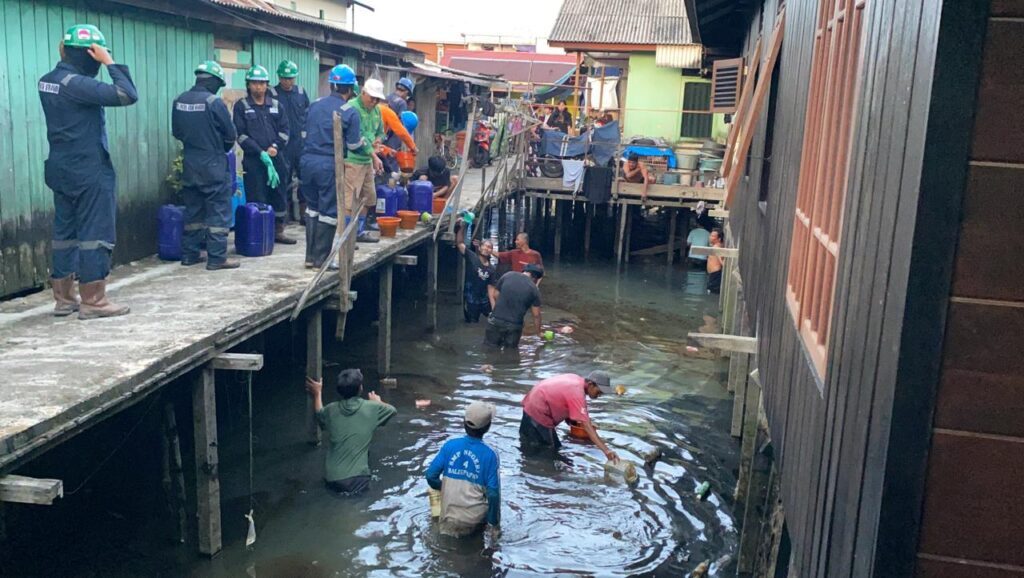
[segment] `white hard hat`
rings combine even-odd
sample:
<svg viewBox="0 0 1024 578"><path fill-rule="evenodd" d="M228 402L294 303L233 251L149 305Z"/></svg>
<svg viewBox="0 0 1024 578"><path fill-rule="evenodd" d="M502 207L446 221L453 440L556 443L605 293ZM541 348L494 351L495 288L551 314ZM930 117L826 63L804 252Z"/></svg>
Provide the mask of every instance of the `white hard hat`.
<svg viewBox="0 0 1024 578"><path fill-rule="evenodd" d="M380 80L374 79L367 79L364 85L364 90L369 96L380 99L385 99L383 84Z"/></svg>

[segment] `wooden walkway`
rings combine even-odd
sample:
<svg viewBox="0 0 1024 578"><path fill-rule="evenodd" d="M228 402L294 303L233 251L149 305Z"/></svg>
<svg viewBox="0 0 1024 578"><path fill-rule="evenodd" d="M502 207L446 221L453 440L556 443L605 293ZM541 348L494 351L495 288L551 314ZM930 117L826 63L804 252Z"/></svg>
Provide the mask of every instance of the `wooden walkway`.
<svg viewBox="0 0 1024 578"><path fill-rule="evenodd" d="M718 205L725 199L725 190L721 189L675 185L652 184L648 186L647 205L686 208L694 208L701 200L707 205ZM525 177L522 182L523 188L527 190L531 196L543 196L549 199L587 201L580 192L573 198L572 189L565 186L561 178L533 177ZM617 181L612 184L612 204L644 204L641 199L642 184Z"/></svg>
<svg viewBox="0 0 1024 578"><path fill-rule="evenodd" d="M51 316L52 301L48 292L0 304L0 444L0 474L9 473L27 460L190 371L209 363L215 356L288 318L314 272L303 268L303 228L292 225L288 233L301 241L292 247L278 245L270 257L241 259L241 269L211 273L201 266L188 268L150 258L115 270L109 288L113 300L131 305L130 316L82 322L73 317L60 319ZM367 272L431 238L434 228L421 226L413 231L400 231L397 237L374 244L360 244L355 256L355 275ZM459 208L472 208L481 197L481 172L468 171ZM327 275L313 292L306 307L325 301L337 284L337 275Z"/></svg>

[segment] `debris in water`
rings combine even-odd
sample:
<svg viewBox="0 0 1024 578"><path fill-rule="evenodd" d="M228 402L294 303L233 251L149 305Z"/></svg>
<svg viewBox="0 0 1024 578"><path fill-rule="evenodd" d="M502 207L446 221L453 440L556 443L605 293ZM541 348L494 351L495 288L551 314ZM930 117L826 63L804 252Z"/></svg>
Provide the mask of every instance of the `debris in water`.
<svg viewBox="0 0 1024 578"><path fill-rule="evenodd" d="M732 554L725 554L712 564L710 571L711 575L716 575L723 570L724 567L729 564L732 560Z"/></svg>
<svg viewBox="0 0 1024 578"><path fill-rule="evenodd" d="M552 330L548 330L544 332L543 336L546 341L553 341L555 336L554 332Z"/></svg>
<svg viewBox="0 0 1024 578"><path fill-rule="evenodd" d="M709 492L710 488L710 483L706 481L699 485L695 491L696 497L700 500L704 500L707 496Z"/></svg>
<svg viewBox="0 0 1024 578"><path fill-rule="evenodd" d="M633 463L627 460L620 460L617 462L607 461L604 467L607 474L611 476L618 475L622 477L628 485L632 485L638 481L639 477Z"/></svg>
<svg viewBox="0 0 1024 578"><path fill-rule="evenodd" d="M428 399L417 399L416 401L415 399L415 404L416 408L420 408L420 409L428 407L431 405L431 401Z"/></svg>
<svg viewBox="0 0 1024 578"><path fill-rule="evenodd" d="M570 326L567 325L562 327L559 331L561 334L565 335L572 334L575 330Z"/></svg>
<svg viewBox="0 0 1024 578"><path fill-rule="evenodd" d="M645 466L649 468L653 468L656 463L663 455L661 448L657 447L649 451L644 454L644 460Z"/></svg>
<svg viewBox="0 0 1024 578"><path fill-rule="evenodd" d="M699 352L699 349L696 347L692 346L688 346L687 345L686 350L691 353L695 353Z"/></svg>
<svg viewBox="0 0 1024 578"><path fill-rule="evenodd" d="M626 392L626 387L620 384L615 387L615 391L617 395L621 396L625 394Z"/></svg>
<svg viewBox="0 0 1024 578"><path fill-rule="evenodd" d="M480 369L483 373L490 374L492 373L494 369L493 365L487 364L483 364Z"/></svg>
<svg viewBox="0 0 1024 578"><path fill-rule="evenodd" d="M614 531L612 535L613 538L619 540L623 539L622 538L622 533L619 531Z"/></svg>
<svg viewBox="0 0 1024 578"><path fill-rule="evenodd" d="M248 531L245 544L246 544L246 548L251 548L255 544L256 540L256 531L253 514L254 515L253 509L244 517L249 521L248 527Z"/></svg>
<svg viewBox="0 0 1024 578"><path fill-rule="evenodd" d="M691 578L704 578L707 574L708 570L710 566L710 560L706 560L698 565L691 574Z"/></svg>

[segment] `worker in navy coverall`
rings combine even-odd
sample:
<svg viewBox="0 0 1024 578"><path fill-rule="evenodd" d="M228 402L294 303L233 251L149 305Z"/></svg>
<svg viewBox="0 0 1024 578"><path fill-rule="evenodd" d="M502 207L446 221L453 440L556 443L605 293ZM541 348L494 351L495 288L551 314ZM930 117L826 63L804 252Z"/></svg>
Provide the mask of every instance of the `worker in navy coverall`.
<svg viewBox="0 0 1024 578"><path fill-rule="evenodd" d="M307 267L319 268L329 256L338 225L338 211L335 175L333 120L335 111L341 116L345 152L363 150L368 154L372 154L372 145L362 138L359 113L347 101L355 96L356 75L348 65L337 65L330 71L329 80L331 94L317 100L310 106L307 118L305 142L301 158L302 187L303 197L307 205L306 214L307 245L305 263Z"/></svg>
<svg viewBox="0 0 1024 578"><path fill-rule="evenodd" d="M138 100L137 92L126 65L114 63L101 32L93 25L74 25L66 31L60 48L61 60L54 69L39 80L38 89L47 125L49 155L44 168L45 183L54 192L53 268L51 276L55 301L54 315L65 316L78 311L80 320L122 315L129 312L129 306L112 304L106 297L106 279L111 269L111 258L116 236L116 175L111 162L105 124L104 107L129 106ZM102 64L106 65L113 84L107 84L95 79ZM80 304L74 285L76 274L79 282Z"/></svg>
<svg viewBox="0 0 1024 578"><path fill-rule="evenodd" d="M303 143L306 120L310 101L304 89L296 84L296 78L299 73L298 67L293 61L283 60L279 65L277 71L279 82L276 86L269 89L271 97L277 99L284 107L289 127L289 140L282 156L285 169L284 173L280 174L281 181L280 186L287 202L292 202L291 190L298 188L301 176L299 164Z"/></svg>
<svg viewBox="0 0 1024 578"><path fill-rule="evenodd" d="M250 68L245 76L248 95L237 101L233 109L233 117L238 135L238 143L244 152L243 165L245 190L248 201L271 205L276 216L275 244L295 244L295 240L284 235L284 225L287 206L280 179L286 175L283 152L290 141L288 119L281 102L267 94L269 75L264 67L257 65Z"/></svg>
<svg viewBox="0 0 1024 578"><path fill-rule="evenodd" d="M213 270L238 268L239 262L226 260L227 240L231 219L231 201L235 178L229 171L226 153L233 148L237 135L228 110L216 93L225 85L223 70L215 61L206 61L195 69L196 83L192 88L177 97L172 106L172 133L183 145L182 193L186 207L182 265L189 266L202 262L200 252L205 242L208 259L206 269Z"/></svg>

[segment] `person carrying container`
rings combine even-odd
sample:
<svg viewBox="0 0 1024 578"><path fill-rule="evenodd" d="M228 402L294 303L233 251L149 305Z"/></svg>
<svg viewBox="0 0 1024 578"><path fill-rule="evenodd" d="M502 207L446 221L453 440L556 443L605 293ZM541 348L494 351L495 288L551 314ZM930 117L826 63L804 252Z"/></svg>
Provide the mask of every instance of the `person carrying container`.
<svg viewBox="0 0 1024 578"><path fill-rule="evenodd" d="M387 133L396 136L399 142L394 147L388 144L381 147L380 152L381 159L385 166L385 171L389 173L399 172L400 168L395 155L400 150L403 143L414 155L419 153L411 133L418 124L418 118L415 113L407 111L400 115L396 114L386 103L379 106L383 123Z"/></svg>
<svg viewBox="0 0 1024 578"><path fill-rule="evenodd" d="M335 181L334 139L333 123L334 113L340 114L345 155L358 151L365 155L373 155L372 146L362 137L359 114L350 100L355 96L356 80L355 72L348 65L335 65L327 76L332 93L313 102L309 109L305 127L306 136L300 162L301 172L304 176L301 187L306 206L306 267L318 269L329 256L338 226L338 211ZM346 175L346 190L350 181ZM353 192L347 191L347 196L351 197Z"/></svg>
<svg viewBox="0 0 1024 578"><path fill-rule="evenodd" d="M269 75L264 66L254 65L245 74L247 96L237 101L233 109L233 116L238 135L238 143L244 154L242 163L244 184L248 201L270 205L276 214L275 243L295 245L295 241L284 234L284 222L287 206L281 183L281 175L286 175L283 151L290 141L288 118L279 100L267 95Z"/></svg>
<svg viewBox="0 0 1024 578"><path fill-rule="evenodd" d="M488 317L496 304L498 292L495 286L498 280L495 267L491 261L493 249L493 245L490 240L472 241L471 246L467 246L465 239L469 221L460 220L456 236L456 248L465 260L466 269L463 298L464 318L467 323L477 323L481 315ZM463 218L470 218L471 214Z"/></svg>
<svg viewBox="0 0 1024 578"><path fill-rule="evenodd" d="M383 123L379 106L380 102L384 100L383 85L380 80L370 79L365 82L359 97L352 101L354 106L360 117L360 126L363 140L374 145L374 150L368 153L362 150L349 151L345 161L346 197L346 206L351 213L345 216L357 215L365 207L367 215L359 216L359 232L357 242L371 243L379 241L369 231L377 229L373 215L376 202L374 176L383 172L383 165L375 150L382 143L384 136Z"/></svg>
<svg viewBox="0 0 1024 578"><path fill-rule="evenodd" d="M300 160L303 144L307 113L310 106L310 100L303 88L295 83L299 72L298 66L290 60L282 60L277 68L278 84L269 89L270 96L281 103L288 119L289 135L288 143L283 152L282 159L285 170L279 175L281 191L287 202L291 201L290 190L299 188L300 172Z"/></svg>
<svg viewBox="0 0 1024 578"><path fill-rule="evenodd" d="M500 521L500 466L498 454L483 441L483 436L489 431L495 411L493 404L475 400L466 407L464 421L465 436L449 440L441 448L425 472L425 477L431 489L441 491L441 511L439 521L439 529L442 534L457 537L467 536L479 531L486 523L493 535L497 534Z"/></svg>
<svg viewBox="0 0 1024 578"><path fill-rule="evenodd" d="M393 113L396 121L403 113L408 111L407 99L411 97L414 91L415 84L410 78L400 78L395 86L395 90L387 96L386 101L381 108L388 107ZM397 150L401 148L402 140L398 132L390 125L386 125L386 137L383 144L390 150ZM397 161L392 155L383 157L385 171L388 173L399 172ZM415 143L409 147L410 151L415 149ZM398 122L395 127L400 127L402 123Z"/></svg>
<svg viewBox="0 0 1024 578"><path fill-rule="evenodd" d="M103 107L132 106L139 98L127 65L116 64L107 48L105 37L94 25L73 25L66 30L59 48L61 60L53 70L39 79L38 90L46 121L49 156L44 165L44 181L54 194L53 265L51 280L55 303L54 316L66 316L78 311L79 319L90 319L128 314L130 307L109 302L106 295L106 282L111 266L111 257L116 237L116 175L111 162ZM95 78L104 64L113 84L103 83ZM75 290L76 274L79 282L80 302Z"/></svg>
<svg viewBox="0 0 1024 578"><path fill-rule="evenodd" d="M609 461L617 462L619 458L616 453L607 446L594 429L587 410L587 398L598 399L601 395L614 393L608 373L596 369L585 378L576 374L562 374L541 381L534 385L523 400L523 415L520 426L520 439L522 448L528 452L543 448L558 448L562 445L555 429L558 424L570 421L575 422L585 430L589 438L605 455Z"/></svg>
<svg viewBox="0 0 1024 578"><path fill-rule="evenodd" d="M328 489L344 495L355 495L367 490L370 479L370 470L368 462L368 450L375 431L389 421L397 412L394 407L383 402L377 393L370 391L366 401L359 396L363 390L363 375L359 369L345 369L340 372L337 379L337 392L342 399L324 406L322 400L322 381L306 377L307 390L313 401L315 415L320 426L327 432L329 444L325 464L325 483Z"/></svg>
<svg viewBox="0 0 1024 578"><path fill-rule="evenodd" d="M204 243L207 251L207 270L232 269L239 267L238 261L227 260L227 237L230 229L232 198L235 182L234 175L230 174L226 153L233 148L237 135L228 108L216 94L225 84L223 70L216 61L206 61L195 68L195 85L175 99L172 105L172 135L183 144L182 194L186 207L185 226L181 264L187 267L202 262L201 251Z"/></svg>
<svg viewBox="0 0 1024 578"><path fill-rule="evenodd" d="M498 281L492 293L495 303L493 311L488 318L488 323L485 333L485 343L500 348L517 348L523 332L523 319L528 311L532 313L536 333L541 334L541 298L538 285L544 274L543 269L536 265L530 264L522 273L511 271L502 276Z"/></svg>

